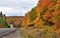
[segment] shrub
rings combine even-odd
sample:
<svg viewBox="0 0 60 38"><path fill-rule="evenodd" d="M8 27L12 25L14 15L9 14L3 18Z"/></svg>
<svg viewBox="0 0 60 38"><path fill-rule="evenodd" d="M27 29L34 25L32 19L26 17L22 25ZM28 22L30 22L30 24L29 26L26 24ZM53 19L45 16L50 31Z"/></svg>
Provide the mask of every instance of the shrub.
<svg viewBox="0 0 60 38"><path fill-rule="evenodd" d="M32 23L27 26L30 27L34 26L34 23Z"/></svg>
<svg viewBox="0 0 60 38"><path fill-rule="evenodd" d="M42 15L44 15L44 12L40 12L40 18L42 19L43 18Z"/></svg>
<svg viewBox="0 0 60 38"><path fill-rule="evenodd" d="M58 7L57 10L60 10L60 7Z"/></svg>
<svg viewBox="0 0 60 38"><path fill-rule="evenodd" d="M55 15L55 18L58 20L60 20L60 13L59 13Z"/></svg>
<svg viewBox="0 0 60 38"><path fill-rule="evenodd" d="M42 20L42 17L43 19L42 14L43 16L46 11L47 9L48 11L48 7L46 5L41 13L40 11L40 17Z"/></svg>
<svg viewBox="0 0 60 38"><path fill-rule="evenodd" d="M50 9L50 13L54 12L55 10L54 9Z"/></svg>
<svg viewBox="0 0 60 38"><path fill-rule="evenodd" d="M50 26L54 25L54 23L50 21L46 20L43 20L45 26L46 25Z"/></svg>
<svg viewBox="0 0 60 38"><path fill-rule="evenodd" d="M45 11L49 9L47 8L49 7L45 6L43 12L47 12Z"/></svg>
<svg viewBox="0 0 60 38"><path fill-rule="evenodd" d="M57 0L52 0L50 1L54 4L53 5L57 4Z"/></svg>

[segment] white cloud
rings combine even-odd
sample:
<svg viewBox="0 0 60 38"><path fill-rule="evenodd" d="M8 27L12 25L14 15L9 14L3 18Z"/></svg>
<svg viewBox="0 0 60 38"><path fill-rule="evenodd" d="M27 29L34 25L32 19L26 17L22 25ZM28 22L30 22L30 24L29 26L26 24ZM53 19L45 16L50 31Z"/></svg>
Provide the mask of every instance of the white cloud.
<svg viewBox="0 0 60 38"><path fill-rule="evenodd" d="M5 15L9 16L13 15L11 16L19 15L22 16L20 15L25 15L25 13L28 13L26 12L30 10L37 5L37 1L39 0L0 0L0 11L3 11L3 14L7 14Z"/></svg>
<svg viewBox="0 0 60 38"><path fill-rule="evenodd" d="M20 8L22 9L18 9L7 7L0 7L0 11L9 12L18 12L23 10L25 9Z"/></svg>
<svg viewBox="0 0 60 38"><path fill-rule="evenodd" d="M0 7L0 11L2 11L4 15L5 13L8 17L10 15L13 14L13 16L16 15L21 15L22 12L23 14L23 16L26 11L25 10L21 8L22 9L18 9L6 7ZM8 14L9 14L9 15L8 15Z"/></svg>

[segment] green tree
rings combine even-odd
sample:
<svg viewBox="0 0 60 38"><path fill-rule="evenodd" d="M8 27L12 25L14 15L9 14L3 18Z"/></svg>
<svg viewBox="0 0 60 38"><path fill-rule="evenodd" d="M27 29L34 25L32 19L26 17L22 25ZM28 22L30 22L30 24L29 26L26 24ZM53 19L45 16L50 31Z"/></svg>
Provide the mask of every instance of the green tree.
<svg viewBox="0 0 60 38"><path fill-rule="evenodd" d="M35 20L36 16L36 8L33 8L29 14L29 18L31 21Z"/></svg>
<svg viewBox="0 0 60 38"><path fill-rule="evenodd" d="M6 23L6 18L5 14L3 15L1 11L0 13L0 26L2 26L4 28L8 28L9 26L7 22Z"/></svg>

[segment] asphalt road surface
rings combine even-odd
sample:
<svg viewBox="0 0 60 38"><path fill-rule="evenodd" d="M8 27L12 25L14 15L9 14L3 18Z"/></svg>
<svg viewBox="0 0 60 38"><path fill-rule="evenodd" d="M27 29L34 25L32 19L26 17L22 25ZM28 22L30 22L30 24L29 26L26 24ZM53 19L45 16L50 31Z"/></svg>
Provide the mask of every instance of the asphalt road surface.
<svg viewBox="0 0 60 38"><path fill-rule="evenodd" d="M4 37L5 36L15 32L15 31L19 29L15 28L0 28L0 38Z"/></svg>

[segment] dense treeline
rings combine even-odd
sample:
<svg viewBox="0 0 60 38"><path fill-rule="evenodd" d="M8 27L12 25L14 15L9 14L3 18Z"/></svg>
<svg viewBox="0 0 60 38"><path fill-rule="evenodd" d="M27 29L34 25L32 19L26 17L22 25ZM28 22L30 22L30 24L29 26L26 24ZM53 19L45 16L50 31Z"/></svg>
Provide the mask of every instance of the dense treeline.
<svg viewBox="0 0 60 38"><path fill-rule="evenodd" d="M7 19L4 13L3 15L1 11L0 13L0 28L9 28L10 27L6 20Z"/></svg>
<svg viewBox="0 0 60 38"><path fill-rule="evenodd" d="M56 28L60 28L60 0L39 0L37 6L33 8L32 8L32 10L26 14L26 16L25 19L24 19L25 21L23 22L22 26L25 26L30 24L30 25L32 24L39 27L43 27L44 28L44 26L46 27L46 26L50 26L55 28L56 27ZM30 18L28 19L28 18ZM29 16L29 17L28 16ZM26 23L27 22L27 23Z"/></svg>

